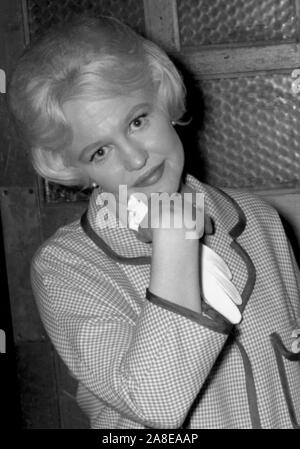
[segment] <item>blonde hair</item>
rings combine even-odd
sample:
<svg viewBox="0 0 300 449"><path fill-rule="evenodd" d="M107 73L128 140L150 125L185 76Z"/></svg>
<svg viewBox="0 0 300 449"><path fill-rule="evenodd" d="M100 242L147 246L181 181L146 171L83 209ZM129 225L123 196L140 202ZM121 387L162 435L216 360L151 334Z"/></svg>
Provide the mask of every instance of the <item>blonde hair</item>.
<svg viewBox="0 0 300 449"><path fill-rule="evenodd" d="M157 94L160 104L171 120L179 120L185 111L185 90L181 76L165 52L152 42L139 35L125 25L115 19L106 17L94 18L80 17L52 30L24 53L17 65L9 86L8 95L10 108L20 129L30 148L33 166L40 175L51 181L67 185L85 185L87 181L76 168L67 166L64 160L64 149L72 143L72 134L62 109L64 102L76 98L110 98L114 96L128 94L141 89L152 89Z"/></svg>

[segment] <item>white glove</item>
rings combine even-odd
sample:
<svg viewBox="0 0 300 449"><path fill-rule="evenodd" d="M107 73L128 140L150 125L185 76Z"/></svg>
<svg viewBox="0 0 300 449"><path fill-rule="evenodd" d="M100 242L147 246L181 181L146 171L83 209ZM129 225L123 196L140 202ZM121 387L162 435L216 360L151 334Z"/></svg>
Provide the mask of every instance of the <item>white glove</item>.
<svg viewBox="0 0 300 449"><path fill-rule="evenodd" d="M200 243L199 242L200 258L200 288L203 299L206 303L222 315L233 324L237 324L241 321L242 317L241 313L236 305L242 304L242 300L238 291L231 281L232 275L227 265L220 256L208 247Z"/></svg>
<svg viewBox="0 0 300 449"><path fill-rule="evenodd" d="M148 212L148 207L143 201L139 199L133 194L129 198L127 207L128 211L128 224L129 228L138 231L139 226L147 214Z"/></svg>

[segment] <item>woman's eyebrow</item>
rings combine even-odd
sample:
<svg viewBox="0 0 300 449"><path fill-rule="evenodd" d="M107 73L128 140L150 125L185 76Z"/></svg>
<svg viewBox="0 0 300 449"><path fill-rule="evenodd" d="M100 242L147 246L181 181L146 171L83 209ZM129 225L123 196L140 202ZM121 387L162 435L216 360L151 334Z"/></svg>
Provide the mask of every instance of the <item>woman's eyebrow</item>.
<svg viewBox="0 0 300 449"><path fill-rule="evenodd" d="M149 108L151 106L150 103L146 102L144 103L142 103L135 105L125 117L124 122L125 124L133 118L137 111L138 111L145 108Z"/></svg>
<svg viewBox="0 0 300 449"><path fill-rule="evenodd" d="M125 117L123 121L125 125L126 124L132 119L133 119L137 111L138 111L145 108L150 108L150 103L146 102L144 103L140 103L134 106L133 107ZM79 159L82 160L84 159L85 155L91 151L96 148L104 145L104 141L103 140L99 140L87 145L87 146L82 149L80 153Z"/></svg>

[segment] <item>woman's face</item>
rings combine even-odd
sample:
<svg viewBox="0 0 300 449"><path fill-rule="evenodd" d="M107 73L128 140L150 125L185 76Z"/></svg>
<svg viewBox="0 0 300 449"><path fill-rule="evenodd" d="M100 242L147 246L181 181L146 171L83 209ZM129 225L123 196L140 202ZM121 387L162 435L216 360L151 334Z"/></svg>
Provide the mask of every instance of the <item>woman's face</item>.
<svg viewBox="0 0 300 449"><path fill-rule="evenodd" d="M67 160L70 165L78 167L87 178L101 186L107 192L118 194L119 185L126 185L128 193L141 192L149 196L153 192L163 192L174 193L179 189L184 161L184 155L182 145L168 117L158 106L153 95L137 92L129 96L123 96L102 100L76 99L66 102L63 107L66 118L71 127L73 135L73 143L66 151Z"/></svg>

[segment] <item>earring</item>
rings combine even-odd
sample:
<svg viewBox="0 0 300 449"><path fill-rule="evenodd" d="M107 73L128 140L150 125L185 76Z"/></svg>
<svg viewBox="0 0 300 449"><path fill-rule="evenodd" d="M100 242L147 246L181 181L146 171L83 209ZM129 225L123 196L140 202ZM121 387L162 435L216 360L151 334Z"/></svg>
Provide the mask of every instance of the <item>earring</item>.
<svg viewBox="0 0 300 449"><path fill-rule="evenodd" d="M92 188L94 189L98 187L97 183L96 182L92 182Z"/></svg>
<svg viewBox="0 0 300 449"><path fill-rule="evenodd" d="M172 126L175 126L176 124L176 122L175 121L171 121Z"/></svg>

